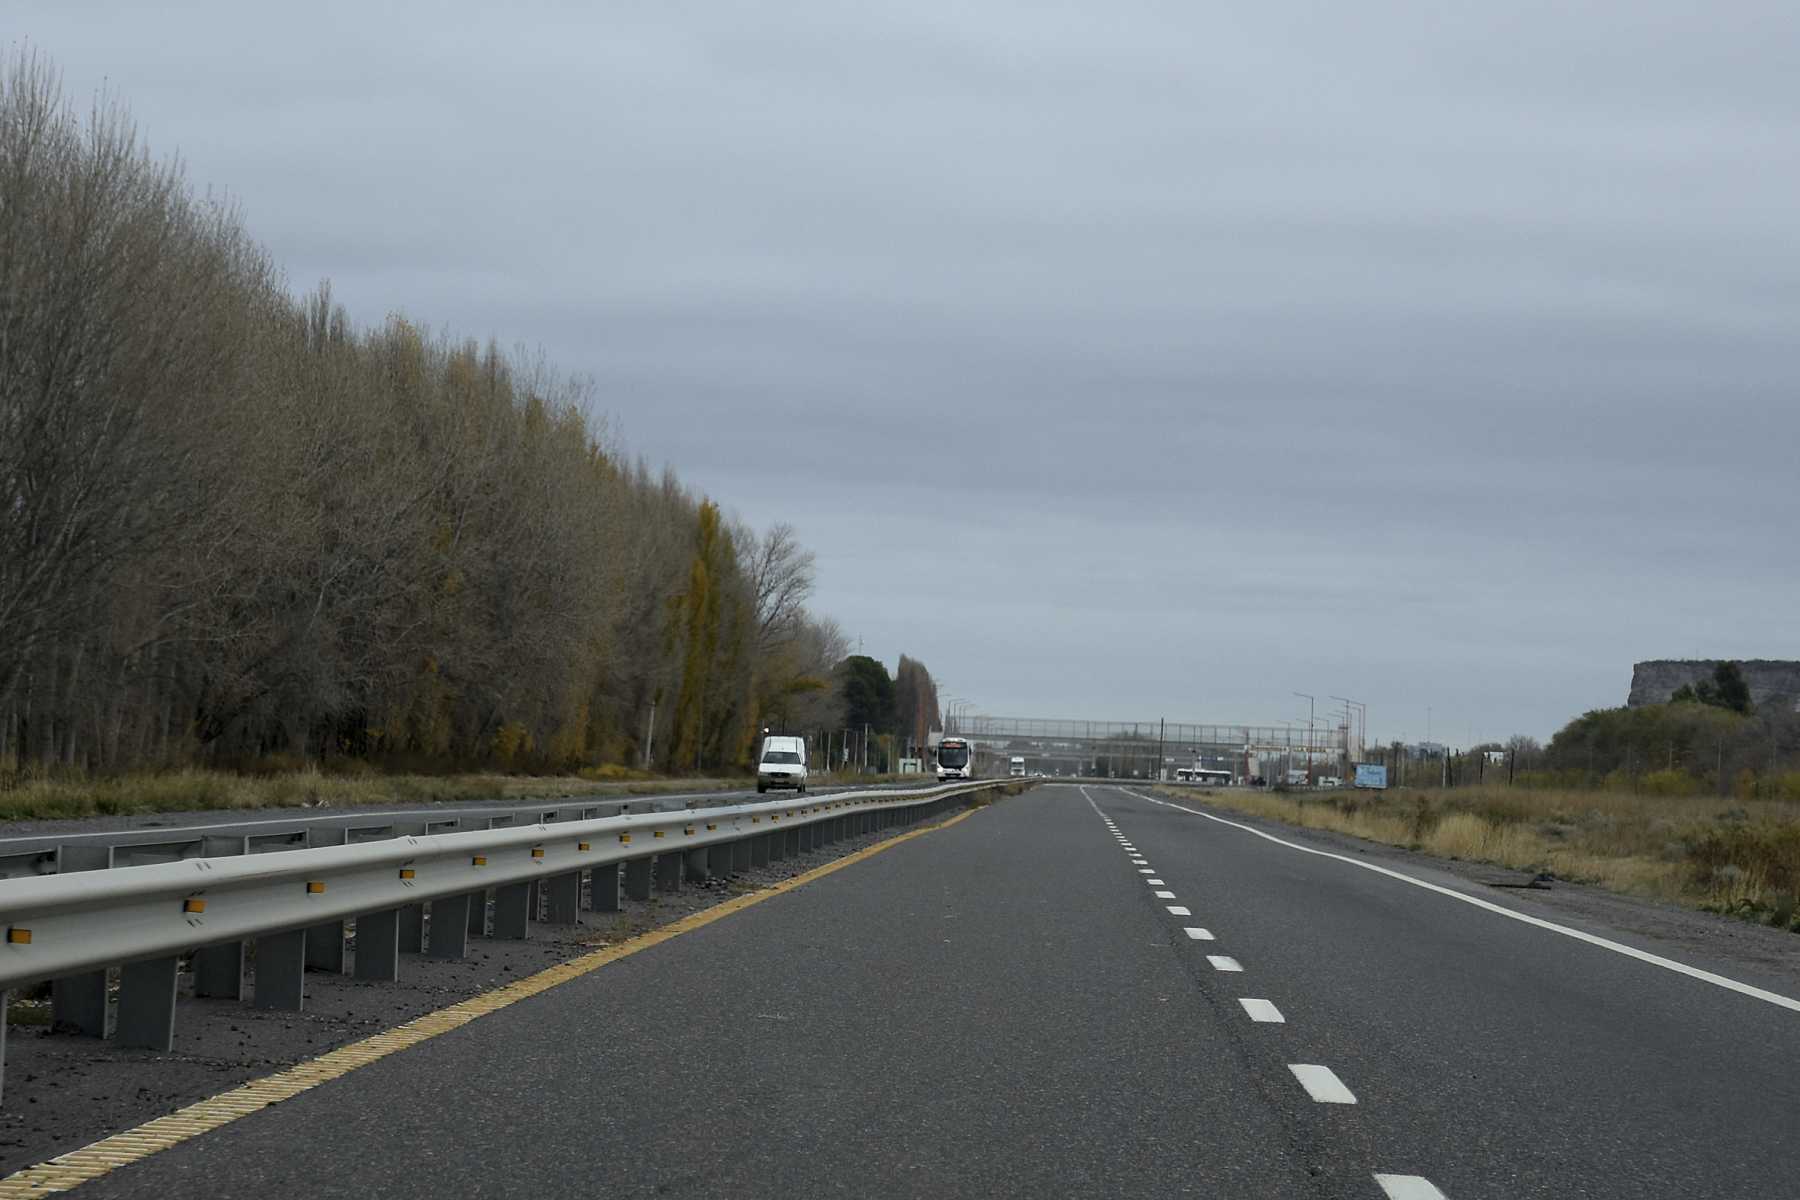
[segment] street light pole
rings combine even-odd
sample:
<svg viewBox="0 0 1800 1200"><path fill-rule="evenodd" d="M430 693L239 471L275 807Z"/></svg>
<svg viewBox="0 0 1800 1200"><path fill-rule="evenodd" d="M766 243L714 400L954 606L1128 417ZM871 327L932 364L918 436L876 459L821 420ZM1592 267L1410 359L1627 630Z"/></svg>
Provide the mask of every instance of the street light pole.
<svg viewBox="0 0 1800 1200"><path fill-rule="evenodd" d="M1316 698L1312 695L1295 691L1294 696L1308 699L1309 703L1307 756L1307 783L1310 788L1314 783L1313 767L1313 723Z"/></svg>

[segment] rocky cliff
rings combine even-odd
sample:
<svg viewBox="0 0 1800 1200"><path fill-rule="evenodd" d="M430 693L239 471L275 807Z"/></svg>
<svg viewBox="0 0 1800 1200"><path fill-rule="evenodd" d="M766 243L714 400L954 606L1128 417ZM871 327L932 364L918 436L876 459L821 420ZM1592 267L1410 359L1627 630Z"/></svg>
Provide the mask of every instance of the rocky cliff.
<svg viewBox="0 0 1800 1200"><path fill-rule="evenodd" d="M1653 660L1635 664L1627 704L1633 707L1667 702L1671 694L1683 685L1710 679L1720 660ZM1775 660L1737 660L1743 677L1749 688L1753 702L1760 708L1775 704L1793 707L1800 699L1800 662Z"/></svg>

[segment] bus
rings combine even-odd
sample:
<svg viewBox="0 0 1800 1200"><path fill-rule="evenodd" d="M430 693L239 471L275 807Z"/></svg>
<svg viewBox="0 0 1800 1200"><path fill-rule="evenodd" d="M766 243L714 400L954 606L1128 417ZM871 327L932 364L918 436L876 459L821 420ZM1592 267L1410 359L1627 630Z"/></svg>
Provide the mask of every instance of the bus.
<svg viewBox="0 0 1800 1200"><path fill-rule="evenodd" d="M1025 757L1016 755L1009 758L1009 777L1024 777L1026 773Z"/></svg>
<svg viewBox="0 0 1800 1200"><path fill-rule="evenodd" d="M958 737L946 737L939 743L937 776L940 782L961 779L973 778L974 745L969 739Z"/></svg>

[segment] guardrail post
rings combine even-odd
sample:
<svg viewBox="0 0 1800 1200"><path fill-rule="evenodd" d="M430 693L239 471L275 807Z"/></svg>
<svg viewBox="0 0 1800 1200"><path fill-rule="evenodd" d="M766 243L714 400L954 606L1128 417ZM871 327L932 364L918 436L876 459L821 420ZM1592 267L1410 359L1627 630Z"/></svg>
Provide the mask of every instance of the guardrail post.
<svg viewBox="0 0 1800 1200"><path fill-rule="evenodd" d="M656 890L662 892L676 892L680 890L683 871L683 856L680 852L672 853L666 852L657 856L655 860L655 882Z"/></svg>
<svg viewBox="0 0 1800 1200"><path fill-rule="evenodd" d="M52 1027L95 1037L105 1038L108 1012L107 971L102 969L56 979L52 983ZM109 869L112 861L112 847L68 844L58 847L57 873Z"/></svg>
<svg viewBox="0 0 1800 1200"><path fill-rule="evenodd" d="M399 953L400 909L391 909L357 915L355 922L354 974L357 979L373 981L396 981L398 977Z"/></svg>
<svg viewBox="0 0 1800 1200"><path fill-rule="evenodd" d="M652 859L648 858L631 859L625 863L623 890L625 897L641 901L650 899L652 871Z"/></svg>
<svg viewBox="0 0 1800 1200"><path fill-rule="evenodd" d="M685 875L688 882L698 884L706 883L710 873L708 868L709 854L707 848L701 847L686 852L684 856Z"/></svg>
<svg viewBox="0 0 1800 1200"><path fill-rule="evenodd" d="M120 971L120 991L115 1034L115 1042L121 1046L138 1047L167 1052L172 1050L178 973L178 957L161 958L124 964Z"/></svg>
<svg viewBox="0 0 1800 1200"><path fill-rule="evenodd" d="M425 948L425 931L424 926L425 902L404 905L400 910L398 939L399 949L402 953L423 953ZM397 837L409 836L425 837L437 832L453 831L458 826L454 820L426 820L403 826L396 826L395 833Z"/></svg>
<svg viewBox="0 0 1800 1200"><path fill-rule="evenodd" d="M495 889L493 937L497 939L518 940L527 938L529 928L530 902L533 897L532 882L526 882L503 885Z"/></svg>
<svg viewBox="0 0 1800 1200"><path fill-rule="evenodd" d="M345 967L345 921L337 920L311 927L305 940L305 967L342 974ZM348 844L347 829L309 829L307 833L307 846L339 846Z"/></svg>
<svg viewBox="0 0 1800 1200"><path fill-rule="evenodd" d="M723 878L731 874L734 854L731 842L720 842L707 848L710 874L715 877Z"/></svg>
<svg viewBox="0 0 1800 1200"><path fill-rule="evenodd" d="M768 835L768 857L771 862L783 861L788 855L787 849L790 830L778 828Z"/></svg>
<svg viewBox="0 0 1800 1200"><path fill-rule="evenodd" d="M3 1088L8 1010L10 1003L10 991L0 991L0 1102L3 1102L4 1092Z"/></svg>
<svg viewBox="0 0 1800 1200"><path fill-rule="evenodd" d="M612 863L594 868L590 872L589 895L590 910L597 912L620 912L619 864Z"/></svg>
<svg viewBox="0 0 1800 1200"><path fill-rule="evenodd" d="M244 945L242 940L201 947L192 954L193 995L197 998L220 998L242 1001L244 992ZM247 853L247 840L242 837L202 837L202 852L206 857L223 856Z"/></svg>
<svg viewBox="0 0 1800 1200"><path fill-rule="evenodd" d="M431 900L429 937L425 952L427 957L448 960L459 959L467 956L469 931L469 908L472 898L469 893Z"/></svg>
<svg viewBox="0 0 1800 1200"><path fill-rule="evenodd" d="M800 827L792 827L783 832L783 841L784 857L796 857L802 852L801 831Z"/></svg>
<svg viewBox="0 0 1800 1200"><path fill-rule="evenodd" d="M579 924L580 872L568 872L544 880L543 889L547 902L547 922L554 924Z"/></svg>
<svg viewBox="0 0 1800 1200"><path fill-rule="evenodd" d="M488 890L482 889L469 894L469 905L465 927L468 935L476 937L486 936L488 928Z"/></svg>
<svg viewBox="0 0 1800 1200"><path fill-rule="evenodd" d="M751 841L751 866L756 867L765 867L769 864L771 856L770 849L770 842L780 835L776 832L758 836Z"/></svg>
<svg viewBox="0 0 1800 1200"><path fill-rule="evenodd" d="M731 844L732 852L731 864L733 872L742 872L750 869L752 862L752 844L753 838L741 838Z"/></svg>
<svg viewBox="0 0 1800 1200"><path fill-rule="evenodd" d="M260 936L256 939L253 1005L260 1008L293 1011L301 1011L303 1007L306 929Z"/></svg>

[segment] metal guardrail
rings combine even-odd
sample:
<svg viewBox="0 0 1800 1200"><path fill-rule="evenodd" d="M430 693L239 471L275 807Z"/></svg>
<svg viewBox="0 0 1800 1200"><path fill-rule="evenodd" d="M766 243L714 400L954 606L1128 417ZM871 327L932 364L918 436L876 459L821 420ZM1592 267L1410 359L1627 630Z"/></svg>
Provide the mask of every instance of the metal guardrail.
<svg viewBox="0 0 1800 1200"><path fill-rule="evenodd" d="M624 814L724 807L747 802L747 790L706 793L675 793L609 798L526 799L486 805L425 805L388 809L354 809L304 816L288 814L247 818L224 815L183 825L150 822L123 828L0 836L0 880L33 877L67 871L129 866L238 853L261 853L406 835L600 818ZM808 792L824 799L837 793L875 789L833 785Z"/></svg>
<svg viewBox="0 0 1800 1200"><path fill-rule="evenodd" d="M52 1020L66 1028L105 1037L109 1004L108 968L119 967L115 1039L124 1045L172 1049L180 960L190 955L195 995L245 1000L244 945L255 942L255 1006L299 1011L306 969L345 970L345 921L355 921L354 975L365 980L395 980L403 950L446 959L466 956L469 935L488 933L488 892L493 892L492 937L524 938L533 919L573 924L581 911L584 881L592 911L617 911L621 878L626 896L640 900L697 879L766 864L847 837L921 819L1003 779L939 787L876 791L445 832L408 833L341 845L251 853L244 839L216 839L201 856L104 870L113 848L96 846L91 863L63 862L62 873L0 880L0 990L53 979ZM0 996L0 1040L4 1037L4 998Z"/></svg>

